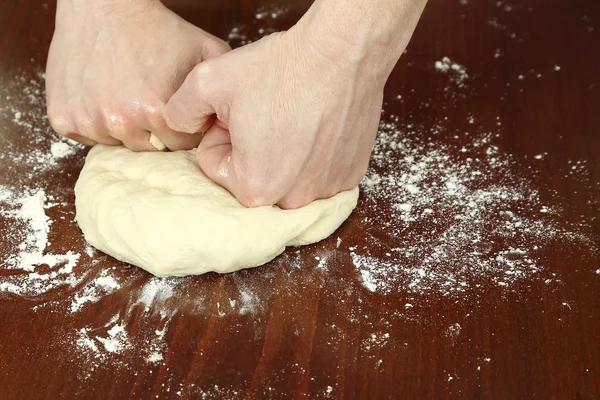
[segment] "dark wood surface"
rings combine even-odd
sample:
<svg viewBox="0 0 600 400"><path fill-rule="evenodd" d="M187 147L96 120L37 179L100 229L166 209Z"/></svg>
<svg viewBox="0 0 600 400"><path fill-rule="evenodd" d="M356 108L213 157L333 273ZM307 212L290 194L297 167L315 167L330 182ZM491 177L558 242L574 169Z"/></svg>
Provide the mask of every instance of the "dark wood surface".
<svg viewBox="0 0 600 400"><path fill-rule="evenodd" d="M389 176L407 166L403 151L424 159L446 154L466 168L457 172L460 181L473 168L466 156L486 164L481 180L463 184L531 196L512 201L500 196L476 209L483 214L476 224L458 225L458 234L450 230L458 218L452 204L465 206L464 196L474 196L474 187L451 204L445 196L433 206L436 219L412 223L394 208L394 190L365 185L358 209L333 237L310 247L289 250L267 266L232 274L161 280L88 249L74 220L74 186L86 152L82 148L48 166L38 165L57 140L44 119L43 69L53 28L54 3L4 0L0 8L0 185L18 197L44 190L50 225L48 253L81 255L72 273L76 283L65 284L41 264L32 272L10 266L28 224L11 214L19 202L0 204L0 397L9 399L64 398L405 398L600 399L600 81L600 3L592 0L431 0L413 39L387 85L381 137L392 134L409 149L381 146L369 175ZM168 2L183 17L236 45L293 24L310 4L306 1L267 3L256 0L180 1ZM392 271L369 286L359 257ZM434 263L424 264L444 228L450 241ZM456 244L463 236L487 242L486 251L468 252ZM424 167L438 166L440 177L453 176L451 160L436 158ZM509 210L525 222L506 234L500 227ZM434 66L446 56L467 72L441 71ZM430 283L409 285L419 264ZM105 276L118 283L117 289L101 289L96 278ZM551 208L550 216L540 217L540 205ZM111 338L122 348L109 350ZM392 261L381 261L396 248ZM424 205L425 193L413 203ZM147 360L155 352L163 360Z"/></svg>

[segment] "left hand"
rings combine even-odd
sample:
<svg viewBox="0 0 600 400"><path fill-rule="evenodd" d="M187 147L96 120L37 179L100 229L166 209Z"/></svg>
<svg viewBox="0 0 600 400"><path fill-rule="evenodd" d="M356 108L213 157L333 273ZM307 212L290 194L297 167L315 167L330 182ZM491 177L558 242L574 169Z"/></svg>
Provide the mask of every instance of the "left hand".
<svg viewBox="0 0 600 400"><path fill-rule="evenodd" d="M231 50L228 44L186 21L155 0L116 1L106 0L86 0L79 1L59 0L56 18L56 27L48 57L46 82L48 117L53 128L60 134L90 145L98 143L113 145L122 144L133 150L163 150L165 145L172 150L195 148L201 140L201 134L191 135L171 130L164 121L163 110L165 104L196 64Z"/></svg>

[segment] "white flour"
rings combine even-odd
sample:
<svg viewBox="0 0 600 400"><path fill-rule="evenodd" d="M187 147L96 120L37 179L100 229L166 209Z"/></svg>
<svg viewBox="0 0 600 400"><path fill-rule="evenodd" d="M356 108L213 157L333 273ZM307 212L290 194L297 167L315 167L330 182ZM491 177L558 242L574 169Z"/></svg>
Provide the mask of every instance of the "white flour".
<svg viewBox="0 0 600 400"><path fill-rule="evenodd" d="M399 129L396 117L391 116L381 126L370 169L362 184L364 200L358 212L364 216L368 245L363 248L350 247L350 255L365 289L379 293L423 293L432 291L446 295L463 292L476 286L493 284L510 288L512 283L537 276L544 271L544 255L558 244L592 255L598 248L590 229L564 220L560 202L545 203L533 183L522 175L514 157L501 151L495 143L498 135L490 133L466 133L456 138L457 145L447 145L427 140L425 133L411 126ZM555 281L553 274L541 274L549 283Z"/></svg>
<svg viewBox="0 0 600 400"><path fill-rule="evenodd" d="M464 83L468 76L467 72L465 67L457 63L452 61L447 57L443 57L441 61L436 61L434 65L436 70L442 73L449 74L454 82L460 87L464 87Z"/></svg>
<svg viewBox="0 0 600 400"><path fill-rule="evenodd" d="M276 31L273 27L273 20L285 17L290 12L288 7L269 6L260 8L254 15L255 19L248 25L235 25L232 27L227 35L227 40L230 45L235 48L251 43L258 40L263 37Z"/></svg>
<svg viewBox="0 0 600 400"><path fill-rule="evenodd" d="M81 255L73 251L68 251L64 254L53 254L45 251L48 245L48 235L52 222L45 213L46 201L46 193L41 189L18 196L8 189L3 187L0 192L0 215L8 220L13 220L21 229L8 236L12 242L18 242L14 253L0 261L0 268L14 270L22 270L21 274L14 274L0 280L0 292L9 293L31 297L38 297L60 286L75 286L79 281L72 273Z"/></svg>
<svg viewBox="0 0 600 400"><path fill-rule="evenodd" d="M26 234L22 241L18 247L19 251L15 254L11 255L4 261L3 266L10 269L21 269L25 271L31 272L35 270L35 266L44 265L53 268L59 265L63 265L61 269L56 272L56 274L69 274L78 261L80 255L70 251L65 254L56 254L44 253L48 243L48 235L51 223L45 212L45 204L46 196L43 190L39 190L33 194L27 194L17 198L12 204L20 204L20 208L2 212L6 217L18 220L26 225ZM31 277L36 274L30 274Z"/></svg>
<svg viewBox="0 0 600 400"><path fill-rule="evenodd" d="M100 276L90 281L77 292L73 296L70 308L71 314L80 311L86 303L95 303L102 299L103 297L120 289L121 285L113 276L108 275L109 272L105 270L101 272Z"/></svg>
<svg viewBox="0 0 600 400"><path fill-rule="evenodd" d="M475 131L456 136L456 145L444 145L427 139L431 135L412 125L400 126L396 116L384 116L369 171L362 184L363 197L358 211L368 246L358 247L351 238L337 236L334 246L337 253L345 253L356 272L356 278L369 294L386 295L401 293L425 296L431 294L453 295L494 285L512 291L516 282L540 278L550 286L560 279L545 270L543 252L557 244L589 251L596 248L592 237L580 231L586 227L567 223L562 216L563 209L560 203L543 201L531 180L522 176L514 158L496 146L497 134ZM50 250L49 236L56 222L47 214L51 210L64 210L70 205L61 196L49 195L49 188L32 183L24 176L18 189L0 183L0 214L15 227L6 233L13 243L19 243L14 252L1 262L1 268L19 273L0 277L0 293L32 298L51 298L54 290L65 286L73 291L64 307L64 312L75 314L121 289L124 284L108 268L92 278L86 275L86 267L101 255L87 244L81 254L75 249L58 254ZM116 316L107 327L86 326L78 329L73 340L93 370L117 355L132 360L140 357L151 365L163 362L167 347L164 338L170 320L177 312L179 295L189 283L182 278L151 278L133 296L126 314ZM50 144L40 142L36 151L23 154L9 148L2 156L9 162L60 175L58 164L63 158L77 155L82 147L49 134L44 127L47 122L36 113L11 110L14 126L27 129L32 136L51 137ZM266 312L263 296L236 277L240 295L217 303L216 316L259 314ZM129 315L138 304L147 315L158 319L163 329L131 337L126 328ZM466 70L445 58L436 69L457 79L457 83L467 83ZM277 266L291 265L290 280L303 267L299 252L295 252L278 259ZM592 180L585 162L573 161L567 174L572 178ZM329 250L324 248L311 267L327 275L331 273ZM388 333L378 331L364 341L363 350L384 346ZM23 90L26 99L14 99L14 103L36 104L42 101L31 94L35 89ZM412 310L416 299L402 306L403 310ZM544 153L535 157L533 167L544 160ZM443 126L437 126L434 135L444 131ZM27 82L35 88L43 85ZM73 219L72 210L65 217ZM81 262L82 256L91 261ZM359 320L360 315L350 317Z"/></svg>
<svg viewBox="0 0 600 400"><path fill-rule="evenodd" d="M27 132L28 141L25 148L15 146L16 141L6 140L2 143L3 149L0 158L8 163L23 166L27 166L32 175L55 170L61 160L76 153L84 148L84 146L66 138L58 137L49 126L45 110L45 73L39 72L36 79L27 79L25 74L14 77L7 86L14 93L22 93L19 97L4 96L5 100L4 106L0 106L0 115L11 121L14 129Z"/></svg>
<svg viewBox="0 0 600 400"><path fill-rule="evenodd" d="M149 314L145 313L142 323L144 329L134 335L127 331L126 325L131 316L127 315L123 317L119 314L114 315L112 319L103 327L86 327L76 330L73 337L67 340L76 344L79 352L76 356L88 364L87 368L82 368L82 371L92 371L111 363L127 367L131 365L136 365L136 360L142 360L149 364L160 364L164 358L164 353L167 349L165 337L170 319L165 316L159 318L158 323L163 328L156 330L148 330L152 326L156 326L156 322ZM90 374L81 378L91 378ZM119 358L114 358L117 354Z"/></svg>
<svg viewBox="0 0 600 400"><path fill-rule="evenodd" d="M69 143L61 142L54 142L51 146L50 152L54 160L56 160L67 157L76 153L76 148Z"/></svg>
<svg viewBox="0 0 600 400"><path fill-rule="evenodd" d="M275 270L288 277L284 291L303 293L306 283L294 278L311 271L329 285L338 279L350 291L361 290L348 318L351 324L360 324L366 332L359 343L361 352L376 355L395 342L386 325L377 327L359 306L371 298L409 295L398 307L397 313L407 315L418 309L422 299L444 295L460 301L466 291L482 292L492 287L508 292L519 291L519 284L540 281L553 286L561 280L549 270L547 255L557 248L592 256L599 248L588 221L571 221L566 204L540 191L532 178L544 163L545 153L526 160L518 159L500 148L497 131L479 131L471 114L462 116L473 129L457 134L451 141L435 139L446 131L443 122L427 129L400 122L400 117L384 114L369 171L362 183L362 197L354 219L361 240L340 233L330 246L316 245L314 259L306 266L297 250L288 251L270 267L231 275L239 294L216 301L185 297L188 286L204 278L148 278L135 290L113 270L124 268L116 262L100 271L89 272L103 255L88 245L75 245L68 251L54 251L50 238L69 222L69 231L75 230L70 188L57 188L52 178L61 177L67 161L82 163L83 146L56 136L48 126L44 101L44 73L40 73L34 81L19 75L11 82L22 96L6 99L0 117L10 122L7 133L26 134L29 142L20 148L0 134L3 148L0 158L11 170L27 170L14 184L0 179L0 216L4 223L3 240L10 244L11 253L0 262L0 301L10 301L16 297L37 300L34 311L45 307L74 317L114 294L123 294L122 310L106 321L74 328L62 345L84 361L81 368L90 380L94 370L102 368L137 366L140 361L152 366L164 365L169 350L166 338L173 316L184 312L260 320L269 310L267 293L272 293ZM233 27L227 37L234 47L251 42L273 31L273 19L286 18L286 8L259 9L250 25ZM455 102L471 78L464 66L445 57L433 64L435 72L448 81L443 94ZM176 390L182 396L238 397L243 392L217 386L201 389L191 385ZM586 162L572 160L564 177L597 186ZM444 333L454 342L461 333L461 324L451 323ZM335 273L348 269L355 279L347 283ZM141 314L138 330L127 330L133 316ZM331 323L332 343L344 333ZM56 303L58 289L67 289L69 294ZM515 35L495 20L488 25ZM263 287L254 286L247 277L258 276ZM547 68L558 73L562 69L552 64ZM334 386L326 386L325 395L334 392ZM494 58L502 57L501 49L495 50ZM523 80L535 74L531 72L522 74ZM600 269L591 272L597 280Z"/></svg>
<svg viewBox="0 0 600 400"><path fill-rule="evenodd" d="M107 353L121 354L131 346L124 325L115 324L104 333L96 335L92 334L92 329L88 328L83 328L78 331L78 336L76 343L81 347L85 348L90 351L93 356L103 361L106 359Z"/></svg>
<svg viewBox="0 0 600 400"><path fill-rule="evenodd" d="M377 348L379 349L385 346L389 341L390 337L390 333L382 333L378 332L376 333L372 333L367 339L363 341L362 346L364 350L368 351Z"/></svg>

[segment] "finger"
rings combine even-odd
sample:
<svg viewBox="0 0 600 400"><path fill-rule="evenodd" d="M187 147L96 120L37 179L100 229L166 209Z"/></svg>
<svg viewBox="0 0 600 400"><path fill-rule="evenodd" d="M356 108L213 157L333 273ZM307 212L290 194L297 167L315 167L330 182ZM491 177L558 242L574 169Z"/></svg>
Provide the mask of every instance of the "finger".
<svg viewBox="0 0 600 400"><path fill-rule="evenodd" d="M215 124L208 130L198 148L197 155L197 160L202 171L213 181L231 191L229 187L231 182L232 174L231 152L232 148L231 139L229 131L220 127Z"/></svg>
<svg viewBox="0 0 600 400"><path fill-rule="evenodd" d="M259 171L249 171L245 166L239 166L239 160L235 156L229 131L214 123L204 137L198 148L197 159L201 170L213 181L228 190L242 204L247 207L269 206L276 203L278 194L273 186L267 185L261 176Z"/></svg>
<svg viewBox="0 0 600 400"><path fill-rule="evenodd" d="M192 134L174 131L165 122L161 111L159 118L150 118L150 124L146 129L151 132L154 137L161 142L170 150L174 151L181 150L189 150L198 147L202 139L205 132L200 132ZM215 120L212 116L210 122L210 123ZM151 143L152 141L152 135L151 137Z"/></svg>
<svg viewBox="0 0 600 400"><path fill-rule="evenodd" d="M96 129L101 129L109 135L113 140L117 140L126 147L134 151L159 151L150 141L150 132L142 127L137 122L132 119L120 108L105 108L98 120L103 121L104 126Z"/></svg>
<svg viewBox="0 0 600 400"><path fill-rule="evenodd" d="M207 66L209 62L198 64L188 75L182 85L166 104L163 114L167 124L171 130L188 133L196 133L206 131L210 125L211 116L215 114L215 110L212 104L210 104L206 97L207 92L206 88L210 83L211 67Z"/></svg>
<svg viewBox="0 0 600 400"><path fill-rule="evenodd" d="M170 151L185 150L189 150L198 147L203 137L203 132L192 134L177 132L168 128L160 131L152 131L152 134L164 144Z"/></svg>
<svg viewBox="0 0 600 400"><path fill-rule="evenodd" d="M72 106L73 115L77 116L73 118L75 128L72 133L79 136L84 137L96 143L108 145L119 145L123 143L117 138L112 137L109 133L109 131L104 123L104 119L99 114L92 115L88 112L88 108L82 102L78 102Z"/></svg>
<svg viewBox="0 0 600 400"><path fill-rule="evenodd" d="M123 144L125 146L131 150L140 152L143 151L159 151L160 143L156 141L156 139L151 142L151 133L143 129L133 129L128 132L120 137L117 137Z"/></svg>
<svg viewBox="0 0 600 400"><path fill-rule="evenodd" d="M300 208L309 204L318 199L323 198L328 198L322 193L316 189L315 184L311 182L300 187L302 188L295 189L288 193L276 203L281 209L295 209Z"/></svg>
<svg viewBox="0 0 600 400"><path fill-rule="evenodd" d="M217 57L232 50L230 45L225 41L193 25L189 25L195 32L189 36L196 39L197 52L195 50L195 65L199 64L204 61Z"/></svg>
<svg viewBox="0 0 600 400"><path fill-rule="evenodd" d="M77 134L73 133L69 133L62 135L63 134L58 134L60 135L88 146L93 146L98 143L97 142L93 140Z"/></svg>
<svg viewBox="0 0 600 400"><path fill-rule="evenodd" d="M203 32L209 36L209 40L202 38L201 45L202 51L198 53L201 54L203 59L202 61L217 57L223 54L232 50L229 44L223 40L207 32Z"/></svg>
<svg viewBox="0 0 600 400"><path fill-rule="evenodd" d="M355 187L357 185L350 186L346 186L333 182L328 182L326 186L319 186L315 181L309 182L301 187L293 190L287 194L276 203L281 209L295 209L303 207L317 200L330 198L343 191L349 190Z"/></svg>
<svg viewBox="0 0 600 400"><path fill-rule="evenodd" d="M195 35L200 39L199 42L200 52L199 50L198 54L201 58L197 63L217 57L231 51L231 46L225 41L199 28L198 29L202 31L201 35Z"/></svg>
<svg viewBox="0 0 600 400"><path fill-rule="evenodd" d="M87 138L92 141L98 143L109 145L119 145L123 142L117 138L110 136L105 128L100 125L96 123L90 118L80 118L76 123L76 129L75 134L79 136Z"/></svg>
<svg viewBox="0 0 600 400"><path fill-rule="evenodd" d="M67 112L58 111L53 107L49 106L47 112L49 122L51 126L57 134L84 144L90 146L100 143L111 145L117 145L122 143L111 137L94 126L91 119L87 117L87 113L76 114L85 116L74 122Z"/></svg>

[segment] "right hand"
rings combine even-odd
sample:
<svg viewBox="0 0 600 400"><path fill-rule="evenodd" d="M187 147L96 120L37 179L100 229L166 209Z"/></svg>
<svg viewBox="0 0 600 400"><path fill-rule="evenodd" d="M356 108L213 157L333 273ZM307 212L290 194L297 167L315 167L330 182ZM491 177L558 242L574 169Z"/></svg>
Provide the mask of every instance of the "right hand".
<svg viewBox="0 0 600 400"><path fill-rule="evenodd" d="M181 87L169 101L165 109L165 117L170 127L182 132L196 133L215 114L218 120L212 125L198 148L197 157L201 169L210 179L229 190L243 205L251 207L277 205L286 209L302 207L317 199L324 199L357 186L365 174L380 120L384 85L389 71L381 66L379 72L368 63L351 61L351 57L330 56L327 50L308 34L303 25L297 25L288 31L277 33L199 65L190 73ZM363 57L368 60L381 58Z"/></svg>
<svg viewBox="0 0 600 400"><path fill-rule="evenodd" d="M202 138L201 132L207 129L213 121L209 121L194 134L176 132L169 128L163 119L163 107L179 87L187 75L197 64L231 50L227 43L192 25L169 10L156 0L113 1L107 0L83 0L77 1L59 0L56 17L56 26L48 57L46 78L47 108L50 124L59 134L89 145L99 143L125 146L136 151L161 149L161 142L170 150L190 149L198 146ZM154 145L149 142L152 133L161 141L153 140Z"/></svg>

